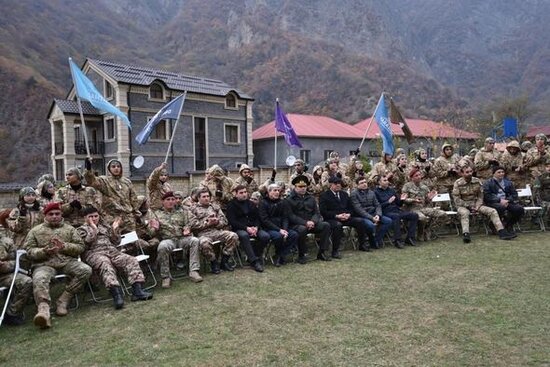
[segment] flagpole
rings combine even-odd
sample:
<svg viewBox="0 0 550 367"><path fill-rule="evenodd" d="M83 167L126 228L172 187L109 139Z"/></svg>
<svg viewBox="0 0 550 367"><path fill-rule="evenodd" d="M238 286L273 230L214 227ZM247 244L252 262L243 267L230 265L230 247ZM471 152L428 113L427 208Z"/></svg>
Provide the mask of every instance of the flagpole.
<svg viewBox="0 0 550 367"><path fill-rule="evenodd" d="M276 120L274 126L275 131L274 138L274 168L276 171L277 167L277 126ZM276 105L280 104L279 103L279 99L277 97L276 99Z"/></svg>
<svg viewBox="0 0 550 367"><path fill-rule="evenodd" d="M379 105L382 98L380 98L375 108L368 125L358 149L360 151L365 140L369 131L373 121L374 121L375 113ZM383 93L382 93L381 97L385 94Z"/></svg>
<svg viewBox="0 0 550 367"><path fill-rule="evenodd" d="M80 97L79 98L78 93L79 92L75 92L75 94L77 98L77 103L82 124L85 143L86 153L87 153L87 157L91 159L92 158L90 152L87 131L82 109ZM76 91L76 84L73 72L71 67L71 74L73 83L75 90ZM69 57L69 62L73 60Z"/></svg>
<svg viewBox="0 0 550 367"><path fill-rule="evenodd" d="M169 144L166 155L164 161L164 163L167 163L167 160L172 146L175 133L180 117L183 106L184 103L182 102L178 113L178 117L176 120ZM185 100L187 91L184 91L183 100Z"/></svg>

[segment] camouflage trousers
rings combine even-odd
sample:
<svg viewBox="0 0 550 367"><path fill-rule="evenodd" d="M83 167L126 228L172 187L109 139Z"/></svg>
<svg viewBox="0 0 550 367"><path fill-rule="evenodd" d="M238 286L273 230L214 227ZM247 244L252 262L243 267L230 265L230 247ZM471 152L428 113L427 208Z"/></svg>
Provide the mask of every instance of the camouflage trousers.
<svg viewBox="0 0 550 367"><path fill-rule="evenodd" d="M497 231L498 231L504 228L496 209L482 205L478 210L478 213L487 217L490 219ZM459 216L462 228L463 233L470 233L469 224L470 214L470 210L464 207L458 207L457 211Z"/></svg>
<svg viewBox="0 0 550 367"><path fill-rule="evenodd" d="M204 231L199 234L200 248L202 254L210 261L216 260L216 253L212 243L216 241L220 241L222 254L230 256L234 253L238 245L238 235L234 232L226 230L209 229L209 230Z"/></svg>
<svg viewBox="0 0 550 367"><path fill-rule="evenodd" d="M16 276L14 284L14 288L12 292L11 301L7 300L5 302L10 302L7 311L8 314L13 316L21 314L28 300L32 294L32 279L28 276L19 273ZM5 274L0 276L0 286L10 287L13 278L13 274Z"/></svg>
<svg viewBox="0 0 550 367"><path fill-rule="evenodd" d="M70 279L65 288L66 291L72 294L77 293L88 280L92 272L92 268L88 265L75 259L64 264L60 264L54 268L54 267L45 265L34 267L32 277L34 298L37 305L42 302L47 302L48 304L51 302L50 293L50 282L58 272L67 275Z"/></svg>
<svg viewBox="0 0 550 367"><path fill-rule="evenodd" d="M134 256L123 253L115 249L110 250L104 250L91 253L87 253L84 259L100 277L105 287L109 288L121 286L117 276L117 271L121 271L126 274L129 284L140 283L144 282L145 278L138 261Z"/></svg>
<svg viewBox="0 0 550 367"><path fill-rule="evenodd" d="M161 278L166 278L171 277L170 270L170 255L173 250L177 248L182 248L189 251L189 271L199 271L200 267L199 248L200 241L197 237L189 236L177 238L162 240L158 246L157 259L160 270Z"/></svg>

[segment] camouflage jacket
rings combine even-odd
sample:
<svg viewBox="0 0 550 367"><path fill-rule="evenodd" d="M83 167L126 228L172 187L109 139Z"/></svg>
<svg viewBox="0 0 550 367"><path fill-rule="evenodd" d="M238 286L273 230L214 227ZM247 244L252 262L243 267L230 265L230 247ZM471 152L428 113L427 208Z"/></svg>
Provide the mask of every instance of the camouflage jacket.
<svg viewBox="0 0 550 367"><path fill-rule="evenodd" d="M535 200L539 203L542 201L550 201L550 173L546 172L538 176L535 180L533 186L533 193Z"/></svg>
<svg viewBox="0 0 550 367"><path fill-rule="evenodd" d="M449 158L442 156L438 157L434 162L433 167L434 174L435 176L434 185L443 186L452 186L458 177L458 174L452 171L453 169L458 168L458 164L459 158L455 153Z"/></svg>
<svg viewBox="0 0 550 367"><path fill-rule="evenodd" d="M249 195L253 193L254 192L259 190L259 186L257 182L253 179L249 182L242 176L240 176L234 181L234 185L243 185L248 188L247 189Z"/></svg>
<svg viewBox="0 0 550 367"><path fill-rule="evenodd" d="M477 177L485 179L491 178L493 173L492 170L492 166L499 163L493 163L495 162L499 162L500 158L500 152L495 149L488 151L484 148L481 148L476 154L474 160L475 168Z"/></svg>
<svg viewBox="0 0 550 367"><path fill-rule="evenodd" d="M162 183L159 178L161 173L163 169L160 167L156 167L150 175L147 181L147 186L149 202L149 205L152 210L156 210L162 208L162 196L166 193L172 191L172 186L167 182Z"/></svg>
<svg viewBox="0 0 550 367"><path fill-rule="evenodd" d="M159 223L159 228L156 232L157 238L158 236L161 240L170 239L174 239L184 237L183 232L184 228L189 226L189 209L173 209L172 211L168 211L164 209L160 209L155 211L155 216Z"/></svg>
<svg viewBox="0 0 550 367"><path fill-rule="evenodd" d="M85 247L83 242L76 229L70 225L66 224L62 222L58 225L53 225L48 222L44 222L30 230L25 240L23 247L27 252L28 258L32 260L34 266L39 266L43 265L56 267L63 266L69 262L74 260L83 252ZM44 248L49 246L52 238L58 237L65 245L64 249L55 254L50 255L45 252Z"/></svg>
<svg viewBox="0 0 550 367"><path fill-rule="evenodd" d="M63 216L66 222L74 226L79 226L85 223L85 220L80 211L86 206L93 206L100 210L101 208L101 195L96 190L91 187L81 186L76 190L69 185L65 186L60 188L56 193L55 199L62 203L61 209L62 207ZM79 209L70 205L74 200L78 200L83 208Z"/></svg>
<svg viewBox="0 0 550 367"><path fill-rule="evenodd" d="M0 274L6 274L14 272L15 266L16 250L15 245L12 239L0 233Z"/></svg>
<svg viewBox="0 0 550 367"><path fill-rule="evenodd" d="M321 176L321 183L322 191L327 191L330 187L329 179L333 176L339 173L340 173L342 181L342 188L346 188L350 186L351 186L351 181L349 177L344 173L346 172L339 169L336 173L332 173L328 171L324 170Z"/></svg>
<svg viewBox="0 0 550 367"><path fill-rule="evenodd" d="M13 239L17 248L22 248L25 238L28 232L34 227L40 224L44 221L44 217L42 213L42 208L36 210L28 209L25 216L21 216L19 208L15 208L11 211L7 221L9 230L13 233Z"/></svg>
<svg viewBox="0 0 550 367"><path fill-rule="evenodd" d="M217 204L224 208L225 208L228 202L233 198L232 191L231 191L234 184L233 180L228 177L224 176L221 180L213 179L206 179L200 182L199 186L208 188L211 193L211 198L212 202Z"/></svg>
<svg viewBox="0 0 550 367"><path fill-rule="evenodd" d="M528 150L525 156L525 166L530 170L532 177L536 177L544 172L544 167L547 157L550 156L550 148L546 147L544 153L538 150L539 149L535 146Z"/></svg>
<svg viewBox="0 0 550 367"><path fill-rule="evenodd" d="M407 182L402 189L402 193L407 194L407 196L404 201L406 208L414 210L422 209L424 207L428 204L428 193L430 192L430 188L424 184L420 183L421 184L417 185L413 182ZM414 200L418 198L422 199L422 203L418 203Z"/></svg>
<svg viewBox="0 0 550 367"><path fill-rule="evenodd" d="M77 229L78 234L83 240L85 247L84 258L86 258L93 253L101 251L106 251L116 249L121 239L120 232L113 230L113 228L101 222L97 224L97 229L93 229L89 224L84 224Z"/></svg>
<svg viewBox="0 0 550 367"><path fill-rule="evenodd" d="M478 209L483 203L483 197L482 184L480 179L473 176L471 180L472 181L468 182L462 177L455 181L453 188L452 195L456 206L459 207L474 208Z"/></svg>
<svg viewBox="0 0 550 367"><path fill-rule="evenodd" d="M207 206L203 206L198 204L191 208L189 212L189 225L192 231L197 235L199 235L203 232L213 229L225 229L228 225L228 221L225 215L221 209L219 205L212 203ZM218 224L211 226L208 222L208 217L215 217L219 220Z"/></svg>
<svg viewBox="0 0 550 367"><path fill-rule="evenodd" d="M139 210L140 203L134 190L132 182L128 178L121 176L116 177L111 175L96 177L92 171L84 170L84 176L88 184L97 190L102 193L102 215L114 217L118 216L132 218L141 216Z"/></svg>

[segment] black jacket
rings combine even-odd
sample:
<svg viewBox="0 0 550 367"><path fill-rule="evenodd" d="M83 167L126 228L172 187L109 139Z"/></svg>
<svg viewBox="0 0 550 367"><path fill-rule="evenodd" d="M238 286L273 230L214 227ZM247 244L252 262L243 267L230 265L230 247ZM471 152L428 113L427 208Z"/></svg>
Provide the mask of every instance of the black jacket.
<svg viewBox="0 0 550 367"><path fill-rule="evenodd" d="M291 225L305 225L307 221L312 221L316 224L322 221L322 218L316 201L314 197L307 193L303 196L299 195L293 190L289 196L285 200L288 206L289 221Z"/></svg>
<svg viewBox="0 0 550 367"><path fill-rule="evenodd" d="M497 195L499 191L499 185L494 178L490 178L485 182L483 186L484 198L484 203L487 205L492 205L499 204L500 200ZM518 203L519 200L517 192L513 185L511 181L504 177L504 185L503 187L505 195L505 199L511 201L509 202Z"/></svg>
<svg viewBox="0 0 550 367"><path fill-rule="evenodd" d="M354 212L357 216L365 218L371 220L375 215L382 216L382 209L380 204L376 196L374 191L369 189L368 190L354 189L351 194L351 200Z"/></svg>
<svg viewBox="0 0 550 367"><path fill-rule="evenodd" d="M228 203L227 209L227 218L229 223L234 231L239 230L246 230L247 227L259 227L260 224L258 208L256 207L254 203L249 200L243 201L239 201L235 198Z"/></svg>
<svg viewBox="0 0 550 367"><path fill-rule="evenodd" d="M278 231L281 229L287 230L289 225L289 219L288 206L286 202L281 199L274 201L266 197L260 201L259 206L259 212L260 222L263 230L273 230Z"/></svg>
<svg viewBox="0 0 550 367"><path fill-rule="evenodd" d="M352 208L351 201L347 192L341 191L339 193L339 200L331 190L327 190L320 195L319 200L319 206L321 214L325 220L335 220L335 216L339 214L345 213L352 214Z"/></svg>

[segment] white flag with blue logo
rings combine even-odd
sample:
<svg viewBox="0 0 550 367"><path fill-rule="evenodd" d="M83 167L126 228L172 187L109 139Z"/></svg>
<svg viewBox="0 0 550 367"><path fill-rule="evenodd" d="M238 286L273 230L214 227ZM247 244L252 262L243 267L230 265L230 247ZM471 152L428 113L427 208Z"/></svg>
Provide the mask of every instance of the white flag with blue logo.
<svg viewBox="0 0 550 367"><path fill-rule="evenodd" d="M185 98L186 92L171 101L158 111L155 115L146 125L140 133L136 136L135 140L141 145L145 144L149 138L152 132L159 122L165 119L175 119L177 120L181 112Z"/></svg>

